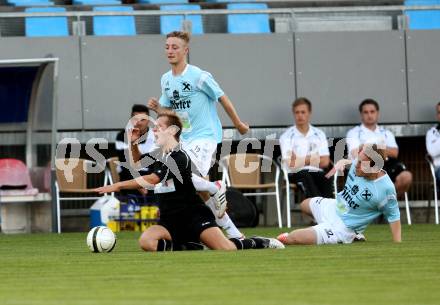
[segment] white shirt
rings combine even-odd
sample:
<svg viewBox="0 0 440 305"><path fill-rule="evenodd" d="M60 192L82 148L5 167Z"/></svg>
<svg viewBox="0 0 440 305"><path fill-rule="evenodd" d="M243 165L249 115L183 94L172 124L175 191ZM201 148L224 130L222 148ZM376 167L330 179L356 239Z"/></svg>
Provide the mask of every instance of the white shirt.
<svg viewBox="0 0 440 305"><path fill-rule="evenodd" d="M440 166L440 133L436 126L434 126L430 129L429 129L426 135L426 148L428 152L428 154L432 157L435 168Z"/></svg>
<svg viewBox="0 0 440 305"><path fill-rule="evenodd" d="M354 156L351 155L351 150L358 149L361 144L369 143L380 145L386 145L387 148L398 148L394 135L387 129L377 124L375 130L370 130L362 124L351 129L347 132L346 141L348 149L349 157L354 160Z"/></svg>
<svg viewBox="0 0 440 305"><path fill-rule="evenodd" d="M323 156L330 156L327 139L325 133L321 130L309 124L309 129L306 135L305 135L298 130L295 125L286 130L280 137L280 144L282 156L283 160L289 159L292 152L298 157L305 157L309 155L318 153L320 157ZM307 169L316 170L323 170L318 167L308 165L294 171L297 171Z"/></svg>

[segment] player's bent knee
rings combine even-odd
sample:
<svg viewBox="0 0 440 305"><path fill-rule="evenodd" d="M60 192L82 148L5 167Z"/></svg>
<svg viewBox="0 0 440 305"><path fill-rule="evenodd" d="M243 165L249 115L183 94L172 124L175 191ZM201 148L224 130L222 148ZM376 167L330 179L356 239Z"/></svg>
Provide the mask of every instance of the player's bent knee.
<svg viewBox="0 0 440 305"><path fill-rule="evenodd" d="M158 241L155 239L149 238L146 236L142 235L139 239L139 245L143 251L157 251L157 247Z"/></svg>
<svg viewBox="0 0 440 305"><path fill-rule="evenodd" d="M303 200L300 205L300 208L303 213L305 213L310 214L311 210L310 212L310 198L306 198L308 199Z"/></svg>
<svg viewBox="0 0 440 305"><path fill-rule="evenodd" d="M405 171L403 172L404 176L405 182L408 184L412 183L413 177L412 173L408 171Z"/></svg>
<svg viewBox="0 0 440 305"><path fill-rule="evenodd" d="M412 182L412 173L408 171L404 171L398 175L396 179L399 182L403 184L407 184Z"/></svg>
<svg viewBox="0 0 440 305"><path fill-rule="evenodd" d="M310 199L308 198L306 199L305 199L300 203L300 207L302 208L309 205Z"/></svg>

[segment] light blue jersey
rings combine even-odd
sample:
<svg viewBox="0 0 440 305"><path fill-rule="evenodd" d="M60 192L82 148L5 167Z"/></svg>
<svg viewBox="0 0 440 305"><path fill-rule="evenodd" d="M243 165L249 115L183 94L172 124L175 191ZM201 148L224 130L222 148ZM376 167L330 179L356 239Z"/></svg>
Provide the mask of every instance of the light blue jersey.
<svg viewBox="0 0 440 305"><path fill-rule="evenodd" d="M400 220L400 213L396 196L395 186L387 174L374 180L369 180L362 177L358 177L355 173L356 159L353 163L349 171L347 179L343 190L337 194L337 198L336 209L337 213L347 227L357 232L363 232L367 226L375 219L383 213L389 223Z"/></svg>
<svg viewBox="0 0 440 305"><path fill-rule="evenodd" d="M224 95L224 93L210 73L206 72L195 66L187 64L186 68L181 75L173 76L171 70L162 76L161 81L162 94L159 101L161 106L171 108L178 114L181 119L183 124L183 128L181 137L183 141L189 142L195 139L211 139L219 143L222 141L222 127L216 109L216 103L220 97Z"/></svg>

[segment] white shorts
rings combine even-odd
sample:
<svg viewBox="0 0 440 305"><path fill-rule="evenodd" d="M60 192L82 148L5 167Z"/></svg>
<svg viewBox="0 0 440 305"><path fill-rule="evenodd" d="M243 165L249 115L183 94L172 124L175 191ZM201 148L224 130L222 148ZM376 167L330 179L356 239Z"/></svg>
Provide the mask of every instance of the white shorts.
<svg viewBox="0 0 440 305"><path fill-rule="evenodd" d="M208 175L210 169L213 164L214 160L213 156L216 151L217 147L216 141L208 139L196 139L189 142L182 142L182 146L185 151L189 156L197 168L200 174L204 177Z"/></svg>
<svg viewBox="0 0 440 305"><path fill-rule="evenodd" d="M336 199L325 198L321 197L315 197L310 199L310 209L315 219L318 224L313 227L317 235L317 244L327 244L348 243L352 243L356 234L352 229L347 228L336 212Z"/></svg>

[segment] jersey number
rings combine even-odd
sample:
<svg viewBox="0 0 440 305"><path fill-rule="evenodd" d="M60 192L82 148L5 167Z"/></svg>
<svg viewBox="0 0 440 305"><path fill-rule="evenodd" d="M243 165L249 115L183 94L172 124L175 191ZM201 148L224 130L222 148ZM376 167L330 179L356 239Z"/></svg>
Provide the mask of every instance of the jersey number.
<svg viewBox="0 0 440 305"><path fill-rule="evenodd" d="M335 234L332 232L332 230L325 229L325 231L327 235L328 239L329 238Z"/></svg>

